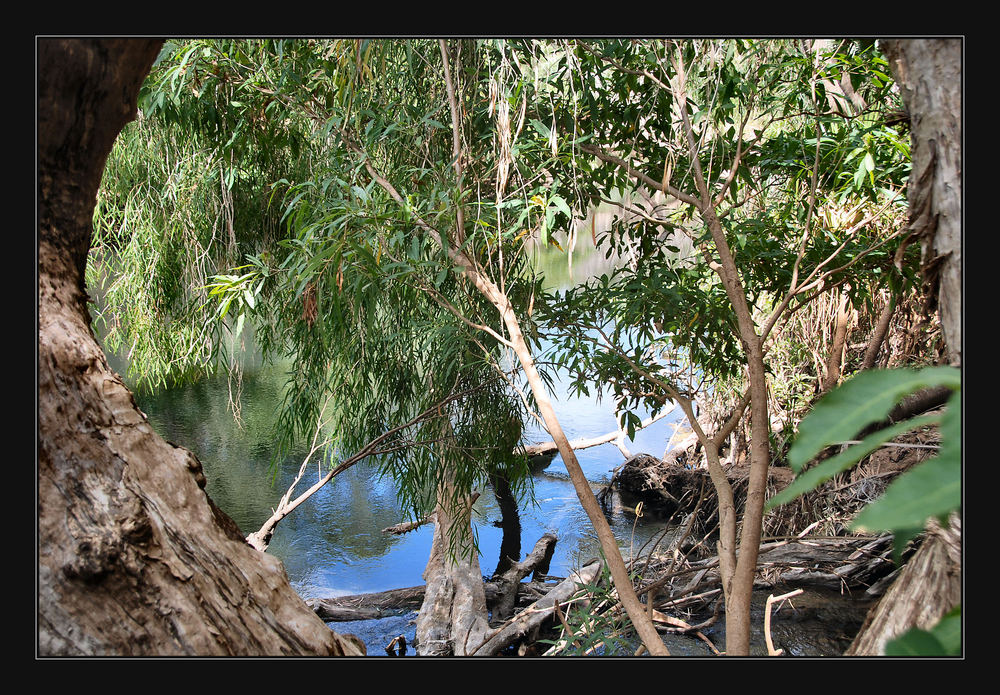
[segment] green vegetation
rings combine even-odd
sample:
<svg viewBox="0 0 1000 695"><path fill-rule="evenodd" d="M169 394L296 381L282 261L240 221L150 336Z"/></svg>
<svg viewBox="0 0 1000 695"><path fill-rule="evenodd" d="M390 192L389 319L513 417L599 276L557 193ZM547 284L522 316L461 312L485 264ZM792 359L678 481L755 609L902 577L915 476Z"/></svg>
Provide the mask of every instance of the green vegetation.
<svg viewBox="0 0 1000 695"><path fill-rule="evenodd" d="M237 365L236 354L248 330L264 355L290 364L285 398L276 421L276 461L324 420L328 460L335 464L384 434L378 461L416 519L435 509L441 489L454 490L451 506L495 474L508 478L521 495L530 495L527 462L513 454L527 416L559 429L542 390L552 368L565 370L577 391L612 396L630 437L644 408L655 412L679 402L702 441L719 497L726 603L732 654L746 651L748 600L760 532L767 467L784 452L771 438L770 418L787 415L786 440L815 397L821 377L840 376L827 362L823 306L847 305L874 322L879 305L914 294L919 263L904 224L909 137L885 118L900 103L885 61L873 46L851 41L699 40L508 41L338 40L181 40L166 44L140 96L141 118L124 131L109 162L95 217L95 244L88 276L103 298L98 316L109 349L127 354L133 380L148 386ZM843 430L826 427L865 374L829 395L801 427L788 461L797 472L824 446L848 438L884 414L883 406L919 384L956 383L954 374L925 370L904 385L877 385L864 422L843 421ZM531 247L570 250L581 233L620 262L614 271L556 293L531 263ZM718 458L724 440L749 419L754 502L739 520ZM890 429L802 474L790 496L850 465L898 430ZM903 508L888 497L857 522L876 529L916 528L917 517L889 518L881 510ZM725 423L714 432L701 431L693 404L710 394ZM618 209L610 229L581 228L581 220L601 203ZM957 399L940 425L956 427ZM957 463L957 449L941 453Z"/></svg>
<svg viewBox="0 0 1000 695"><path fill-rule="evenodd" d="M859 373L820 400L799 426L799 434L788 454L788 463L798 475L795 482L768 501L767 509L787 503L855 464L883 443L904 432L934 424L940 427L942 443L938 454L903 474L890 485L883 496L860 512L851 525L855 531L893 532L897 563L906 544L924 530L927 520L934 517L947 526L949 515L961 508L961 374L955 367L929 367L922 369L875 370ZM910 418L876 431L832 457L810 468L805 468L825 447L850 440L869 425L885 420L894 406L904 397L920 389L934 386L944 386L954 391L943 414ZM887 645L886 655L959 655L961 645L961 607L956 607L930 632L914 629Z"/></svg>

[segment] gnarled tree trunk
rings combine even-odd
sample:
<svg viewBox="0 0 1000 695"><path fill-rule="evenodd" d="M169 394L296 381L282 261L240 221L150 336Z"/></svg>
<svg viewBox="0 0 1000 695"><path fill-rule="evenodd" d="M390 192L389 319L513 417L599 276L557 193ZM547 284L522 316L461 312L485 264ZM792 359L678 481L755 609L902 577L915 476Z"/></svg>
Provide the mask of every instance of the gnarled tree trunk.
<svg viewBox="0 0 1000 695"><path fill-rule="evenodd" d="M472 545L471 526L471 503L454 505L454 492L448 480L439 491L437 508L434 513L435 527L430 555L423 577L426 583L424 601L418 614L416 630L417 654L423 656L465 656L482 643L489 631L485 591L477 553Z"/></svg>
<svg viewBox="0 0 1000 695"><path fill-rule="evenodd" d="M883 654L885 646L889 641L901 635L913 627L929 630L949 611L962 601L961 574L961 522L955 514L948 527L943 529L936 521L929 522L926 539L906 565L883 597L870 611L860 631L845 654L849 656L875 656Z"/></svg>
<svg viewBox="0 0 1000 695"><path fill-rule="evenodd" d="M95 198L107 156L121 127L134 117L139 88L162 44L147 40L42 40L38 42L39 288L38 409L38 654L45 655L363 655L365 646L357 639L333 634L292 589L279 560L248 547L237 527L207 496L200 464L192 453L167 443L152 430L119 376L111 370L91 330L84 280Z"/></svg>
<svg viewBox="0 0 1000 695"><path fill-rule="evenodd" d="M923 274L937 292L939 313L949 361L956 365L961 364L962 346L961 320L962 292L962 69L963 46L961 39L887 40L879 44L888 59L910 116L912 168L908 189L910 231L921 241Z"/></svg>

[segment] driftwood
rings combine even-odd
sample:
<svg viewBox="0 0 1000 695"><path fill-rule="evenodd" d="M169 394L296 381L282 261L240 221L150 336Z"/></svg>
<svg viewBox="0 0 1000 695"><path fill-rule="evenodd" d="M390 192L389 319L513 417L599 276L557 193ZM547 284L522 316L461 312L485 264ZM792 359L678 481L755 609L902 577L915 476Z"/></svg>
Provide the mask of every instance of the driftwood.
<svg viewBox="0 0 1000 695"><path fill-rule="evenodd" d="M891 561L891 535L875 537L840 537L798 538L761 544L755 588L794 587L811 587L853 592L866 599L874 597L873 589L885 586L882 580L895 569ZM655 592L660 598L653 604L662 611L713 601L720 595L717 555L688 563L686 567L663 574L638 590L639 594ZM648 575L655 575L658 569L654 567Z"/></svg>
<svg viewBox="0 0 1000 695"><path fill-rule="evenodd" d="M821 588L851 593L864 601L876 597L884 590L895 571L891 559L891 537L806 537L772 541L761 545L755 589ZM540 581L514 582L514 601L510 601L510 578L520 571L522 577L541 566L537 561L554 542L542 537L533 551L508 578L483 583L486 604L496 621L500 613L501 601L524 607L513 619L485 637L479 647L471 643L464 645L468 655L496 655L518 642L530 641L548 624L558 617L556 606L572 598L578 583L592 583L598 574L599 564L595 562L557 584ZM718 572L718 558L714 556L691 562L674 571L666 572L671 562L653 563L646 571L647 577L658 577L638 588L637 594L653 596L653 617L659 631L699 635L699 630L714 621L716 615L702 624L690 625L670 615L680 609L699 610L711 607L722 595ZM423 603L425 587L417 586L381 592L322 599L307 599L307 603L322 620L329 622L380 618L418 609Z"/></svg>
<svg viewBox="0 0 1000 695"><path fill-rule="evenodd" d="M419 586L372 593L330 598L306 599L306 603L323 620L327 622L375 619L397 614L401 610L417 610L424 600L425 586Z"/></svg>
<svg viewBox="0 0 1000 695"><path fill-rule="evenodd" d="M505 620L512 615L517 597L517 588L523 578L534 571L536 578L547 573L556 542L556 535L547 532L540 539L531 553L521 562L512 563L510 567L499 577L495 580L500 593L499 599L493 609L493 622Z"/></svg>
<svg viewBox="0 0 1000 695"><path fill-rule="evenodd" d="M574 572L540 599L524 610L502 628L488 635L478 648L469 652L481 656L495 656L518 640L528 635L554 617L555 605L570 599L577 590L578 585L593 582L599 574L601 563L597 560L585 566L578 572Z"/></svg>
<svg viewBox="0 0 1000 695"><path fill-rule="evenodd" d="M591 438L579 438L569 442L572 449L577 450L614 442L626 457L632 456L624 447L625 432L620 428L604 435ZM517 452L533 457L542 456L553 454L558 450L554 441L550 441L521 447ZM640 430L667 416L673 410L674 404L671 405L656 415L641 422L636 431Z"/></svg>
<svg viewBox="0 0 1000 695"><path fill-rule="evenodd" d="M401 612L418 610L424 599L425 585L369 593L326 598L306 598L307 605L325 622L336 622L373 619L378 619L397 615ZM548 593L556 584L539 581L530 581L517 583L515 605L526 606ZM487 608L494 612L502 594L500 585L496 582L484 582L484 589Z"/></svg>
<svg viewBox="0 0 1000 695"><path fill-rule="evenodd" d="M483 585L487 609L492 612L493 623L510 617L519 601L529 597L533 600L543 596L553 586L539 581L547 573L557 540L555 534L547 533L540 538L532 552L521 562L514 562L502 575ZM307 604L326 622L376 619L396 614L401 610L421 608L425 597L425 585L379 592L348 596L307 600ZM536 581L522 583L522 579L533 572Z"/></svg>

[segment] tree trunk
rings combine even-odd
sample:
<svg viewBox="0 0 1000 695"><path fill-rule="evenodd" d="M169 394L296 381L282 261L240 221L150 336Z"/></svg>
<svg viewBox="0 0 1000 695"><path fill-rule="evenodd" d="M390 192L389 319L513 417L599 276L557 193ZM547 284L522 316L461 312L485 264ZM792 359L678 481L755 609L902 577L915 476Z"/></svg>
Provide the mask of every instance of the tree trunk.
<svg viewBox="0 0 1000 695"><path fill-rule="evenodd" d="M38 388L38 647L39 655L179 655L364 655L361 640L332 633L291 588L280 562L247 546L237 526L207 497L200 462L189 452L165 442L151 428L119 376L111 370L90 328L84 273L92 232L91 219L105 160L120 129L134 117L138 90L160 48L160 40L42 40L38 42L39 307Z"/></svg>
<svg viewBox="0 0 1000 695"><path fill-rule="evenodd" d="M874 367L879 353L887 335L891 321L896 305L896 294L890 291L887 301L880 314L879 318L869 342L866 348L861 367L862 370L870 369Z"/></svg>
<svg viewBox="0 0 1000 695"><path fill-rule="evenodd" d="M498 563L493 573L494 577L502 575L514 564L518 561L521 553L521 525L517 502L509 481L503 474L491 474L490 479L501 514L501 523L502 535Z"/></svg>
<svg viewBox="0 0 1000 695"><path fill-rule="evenodd" d="M834 388L840 380L848 330L850 321L850 313L848 309L848 295L842 291L835 321L834 332L821 390L826 392Z"/></svg>
<svg viewBox="0 0 1000 695"><path fill-rule="evenodd" d="M930 629L949 611L961 602L961 522L957 515L953 515L948 528L943 528L934 521L929 524L927 536L878 604L873 607L859 633L845 654L849 656L873 656L882 655L887 642L901 635L912 627Z"/></svg>
<svg viewBox="0 0 1000 695"><path fill-rule="evenodd" d="M477 553L473 547L471 533L471 503L454 505L454 492L448 480L439 491L438 504L434 513L435 527L430 555L423 577L426 583L425 596L417 618L416 645L418 656L464 656L481 644L489 630L484 584Z"/></svg>
<svg viewBox="0 0 1000 695"><path fill-rule="evenodd" d="M879 44L888 59L910 116L911 134L912 173L909 180L910 231L922 241L924 276L937 291L940 320L950 363L960 365L962 355L961 311L962 303L962 128L962 71L963 45L961 39L918 40L887 40Z"/></svg>
<svg viewBox="0 0 1000 695"><path fill-rule="evenodd" d="M893 71L910 115L913 169L908 186L911 232L922 240L924 276L937 287L939 313L949 361L960 367L962 355L961 313L962 264L961 249L961 108L962 82L961 77L962 43L960 39L892 40L879 43ZM929 627L961 600L961 527L958 518L953 516L950 530L932 533L903 569L896 581L873 611L849 650L848 654L880 654L887 640L914 626Z"/></svg>

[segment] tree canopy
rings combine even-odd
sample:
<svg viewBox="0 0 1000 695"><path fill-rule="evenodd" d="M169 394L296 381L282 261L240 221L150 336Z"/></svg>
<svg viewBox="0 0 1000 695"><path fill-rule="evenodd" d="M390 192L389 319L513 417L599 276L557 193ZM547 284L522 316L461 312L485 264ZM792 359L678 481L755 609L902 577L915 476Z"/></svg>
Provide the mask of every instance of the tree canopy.
<svg viewBox="0 0 1000 695"><path fill-rule="evenodd" d="M415 517L431 511L446 480L458 499L497 473L528 489L527 462L515 452L527 416L550 422L534 375L547 380L546 363L568 372L576 389L613 395L630 436L640 421L637 412L730 389L734 419L704 439L716 450L751 403L755 466L766 475L770 458L771 356L797 341L788 319L830 293L872 313L886 287L896 294L914 285L918 263L902 220L909 167L908 136L893 118L901 106L884 58L873 44L855 41L745 40L230 40L167 41L139 97L141 117L116 143L99 198L91 278L104 278L102 316L108 347L127 351L135 380L149 385L215 368L236 368L235 351L250 333L264 355L289 361L289 378L276 429L284 449L324 421L331 465L391 431L375 452ZM619 263L614 271L562 292L547 291L530 258L533 247L571 248L581 233ZM588 211L603 203L619 210L610 230L584 229ZM735 564L735 517L729 546Z"/></svg>

